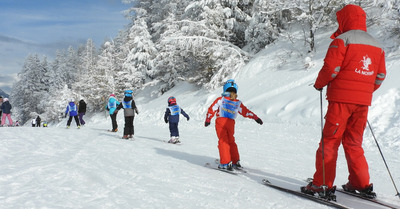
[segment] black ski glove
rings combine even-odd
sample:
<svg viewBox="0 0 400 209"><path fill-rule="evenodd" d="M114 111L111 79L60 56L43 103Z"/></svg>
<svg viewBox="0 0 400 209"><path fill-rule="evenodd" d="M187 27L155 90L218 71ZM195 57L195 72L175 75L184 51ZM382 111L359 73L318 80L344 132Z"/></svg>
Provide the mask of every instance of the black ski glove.
<svg viewBox="0 0 400 209"><path fill-rule="evenodd" d="M316 88L314 84L314 88L318 91L322 91L324 89L322 88Z"/></svg>
<svg viewBox="0 0 400 209"><path fill-rule="evenodd" d="M209 126L210 124L210 119L206 119L205 123L205 127Z"/></svg>
<svg viewBox="0 0 400 209"><path fill-rule="evenodd" d="M262 125L263 123L263 122L260 118L256 117L258 118L255 118L255 120L258 124Z"/></svg>

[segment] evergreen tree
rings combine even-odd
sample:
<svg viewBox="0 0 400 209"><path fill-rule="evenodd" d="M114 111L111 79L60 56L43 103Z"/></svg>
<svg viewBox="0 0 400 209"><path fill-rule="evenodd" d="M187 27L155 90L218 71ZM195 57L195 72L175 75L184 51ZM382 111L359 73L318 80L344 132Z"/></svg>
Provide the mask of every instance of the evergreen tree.
<svg viewBox="0 0 400 209"><path fill-rule="evenodd" d="M153 67L153 62L157 51L154 44L148 31L147 24L144 17L136 20L129 33L130 41L127 43L130 49L125 61L123 64L123 71L128 74L117 76L122 82L120 83L125 83L124 88L127 89L140 89L145 83L150 81L149 74Z"/></svg>

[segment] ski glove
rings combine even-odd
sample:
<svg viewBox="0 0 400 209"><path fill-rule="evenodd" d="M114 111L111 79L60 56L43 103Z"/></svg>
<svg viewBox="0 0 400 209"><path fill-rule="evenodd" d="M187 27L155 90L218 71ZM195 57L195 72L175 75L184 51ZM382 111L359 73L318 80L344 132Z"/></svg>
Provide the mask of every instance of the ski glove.
<svg viewBox="0 0 400 209"><path fill-rule="evenodd" d="M205 123L205 127L209 126L210 124L210 119L206 119Z"/></svg>
<svg viewBox="0 0 400 209"><path fill-rule="evenodd" d="M314 84L314 88L319 91L322 91L324 89L322 88L317 88Z"/></svg>
<svg viewBox="0 0 400 209"><path fill-rule="evenodd" d="M263 124L263 122L260 118L256 117L257 118L254 118L257 123L261 125Z"/></svg>

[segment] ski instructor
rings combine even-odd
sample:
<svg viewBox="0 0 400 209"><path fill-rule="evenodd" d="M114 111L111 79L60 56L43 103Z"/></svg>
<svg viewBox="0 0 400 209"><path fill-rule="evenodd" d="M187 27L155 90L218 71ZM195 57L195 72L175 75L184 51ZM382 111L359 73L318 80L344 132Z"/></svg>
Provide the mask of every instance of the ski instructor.
<svg viewBox="0 0 400 209"><path fill-rule="evenodd" d="M338 148L342 142L349 171L348 182L342 187L348 191L353 192L357 191L368 197L372 198L376 197L370 178L367 163L362 146L363 134L367 122L368 108L371 104L372 96L373 92L379 88L386 76L385 59L385 54L383 50L376 40L366 32L366 13L362 8L356 5L347 5L336 13L339 26L338 30L331 36L333 40L330 45L324 60L324 64L315 82L314 88L321 92L323 87L327 86L327 93L328 107L325 119L325 124L322 133L323 147L321 147L322 140L316 153L316 171L313 177L313 182L302 188L303 192L311 194L317 193L321 196L324 194L334 193L335 187L333 185L336 173L336 164L338 153ZM323 186L327 186L325 192L323 192Z"/></svg>

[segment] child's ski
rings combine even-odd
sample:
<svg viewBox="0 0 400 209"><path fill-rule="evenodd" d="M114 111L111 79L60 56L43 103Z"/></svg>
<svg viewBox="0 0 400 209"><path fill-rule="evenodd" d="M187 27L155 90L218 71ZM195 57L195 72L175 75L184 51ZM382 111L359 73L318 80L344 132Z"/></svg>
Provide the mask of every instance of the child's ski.
<svg viewBox="0 0 400 209"><path fill-rule="evenodd" d="M239 167L233 166L233 169L239 173L239 172L242 173L247 173L247 172L246 169L245 171L243 167L237 168ZM220 164L220 160L219 159L215 159L215 162L218 166Z"/></svg>
<svg viewBox="0 0 400 209"><path fill-rule="evenodd" d="M209 168L223 172L228 173L233 175L237 175L238 173L234 170L231 171L226 169L221 169L217 167L213 166L209 163L207 163L206 162L205 167Z"/></svg>
<svg viewBox="0 0 400 209"><path fill-rule="evenodd" d="M176 143L172 143L168 141L170 140L162 140L162 142L170 144L178 145L182 145L182 143L180 141Z"/></svg>

